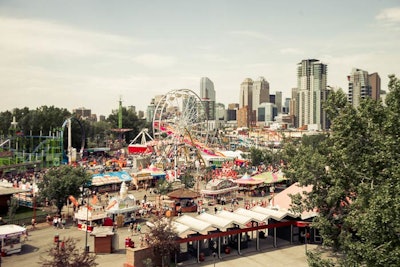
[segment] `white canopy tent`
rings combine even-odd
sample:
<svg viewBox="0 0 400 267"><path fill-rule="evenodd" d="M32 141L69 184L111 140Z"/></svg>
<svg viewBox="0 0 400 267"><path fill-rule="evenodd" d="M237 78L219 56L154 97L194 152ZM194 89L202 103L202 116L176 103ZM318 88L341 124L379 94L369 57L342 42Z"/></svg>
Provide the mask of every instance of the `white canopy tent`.
<svg viewBox="0 0 400 267"><path fill-rule="evenodd" d="M213 230L215 230L215 228L209 223L195 218L187 215L184 215L179 217L174 221L188 226L192 229L190 230L192 230L196 232L201 233Z"/></svg>
<svg viewBox="0 0 400 267"><path fill-rule="evenodd" d="M257 213L259 213L264 214L275 220L280 221L285 217L288 216L295 217L293 218L297 217L297 216L290 212L283 210L279 210L261 207L262 206L255 206L250 210Z"/></svg>
<svg viewBox="0 0 400 267"><path fill-rule="evenodd" d="M270 216L262 213L256 212L254 211L241 208L239 208L234 211L235 214L239 214L245 216L250 217L254 220L252 221L263 222L267 222L267 221Z"/></svg>
<svg viewBox="0 0 400 267"><path fill-rule="evenodd" d="M232 220L221 217L207 213L203 213L195 217L198 219L209 223L214 227L220 229L220 230L229 228L234 223Z"/></svg>
<svg viewBox="0 0 400 267"><path fill-rule="evenodd" d="M245 227L246 225L247 224L253 220L253 218L246 216L238 214L233 213L233 212L223 210L216 213L218 214L215 214L219 217L225 218L229 220L232 220L233 222L241 227Z"/></svg>

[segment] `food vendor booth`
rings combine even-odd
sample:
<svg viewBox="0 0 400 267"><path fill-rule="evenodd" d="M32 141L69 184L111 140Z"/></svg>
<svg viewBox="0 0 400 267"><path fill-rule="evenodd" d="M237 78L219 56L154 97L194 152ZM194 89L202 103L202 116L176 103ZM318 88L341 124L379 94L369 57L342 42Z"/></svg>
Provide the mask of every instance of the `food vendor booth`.
<svg viewBox="0 0 400 267"><path fill-rule="evenodd" d="M128 194L128 188L124 181L121 185L120 194L110 199L108 206L105 209L106 214L111 217L114 222L116 222L118 227L120 227L128 223L134 222L136 219L136 213L140 208L140 206L136 205L136 199L132 194Z"/></svg>
<svg viewBox="0 0 400 267"><path fill-rule="evenodd" d="M93 205L87 206L88 205L84 205L79 207L78 211L74 214L74 217L77 222L78 229L83 231L92 232L95 226L102 225L105 218L107 218L107 214L102 206L97 206Z"/></svg>
<svg viewBox="0 0 400 267"><path fill-rule="evenodd" d="M1 225L0 228L0 244L1 248L0 249L2 256L21 252L22 247L21 240L21 236L25 234L26 234L26 228L17 225L11 224L7 224L5 225Z"/></svg>
<svg viewBox="0 0 400 267"><path fill-rule="evenodd" d="M142 171L135 172L131 172L130 175L132 176L132 180L131 184L138 190L140 188L146 188L150 187L152 183L153 177L151 174L151 171L145 170L140 170Z"/></svg>

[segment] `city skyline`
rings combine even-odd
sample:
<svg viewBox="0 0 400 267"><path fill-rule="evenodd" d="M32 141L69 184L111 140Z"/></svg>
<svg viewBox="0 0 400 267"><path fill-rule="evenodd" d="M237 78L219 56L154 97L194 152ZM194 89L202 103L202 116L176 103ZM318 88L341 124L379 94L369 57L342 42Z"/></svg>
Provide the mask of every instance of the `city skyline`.
<svg viewBox="0 0 400 267"><path fill-rule="evenodd" d="M239 103L240 85L246 78L256 79L262 75L270 83L270 94L281 90L284 99L290 97L292 88L297 86L297 64L305 59L317 59L328 66L327 84L348 91L347 77L354 67L373 73L377 72L382 80L381 90L387 90L388 75L393 73L398 76L400 65L400 53L398 49L400 28L400 5L398 1L337 1L273 2L253 0L247 1L205 1L197 2L177 1L119 1L118 5L107 1L17 1L3 1L0 5L0 33L2 37L0 53L2 58L0 84L2 99L1 111L24 107L35 108L45 105L52 105L70 110L80 107L91 109L97 115L108 115L117 108L121 96L124 106L135 106L137 110L145 111L154 96L166 93L175 89L188 88L200 95L200 77L208 77L214 84L217 103Z"/></svg>

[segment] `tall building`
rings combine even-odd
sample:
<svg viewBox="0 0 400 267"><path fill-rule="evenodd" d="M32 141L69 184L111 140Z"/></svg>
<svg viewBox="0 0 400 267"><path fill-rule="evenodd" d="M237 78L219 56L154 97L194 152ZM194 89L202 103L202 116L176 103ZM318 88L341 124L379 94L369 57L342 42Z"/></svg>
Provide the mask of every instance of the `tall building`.
<svg viewBox="0 0 400 267"><path fill-rule="evenodd" d="M289 114L290 106L291 98L285 98L285 101L282 109L282 113L287 114Z"/></svg>
<svg viewBox="0 0 400 267"><path fill-rule="evenodd" d="M271 124L275 119L275 118L278 114L278 111L276 105L272 103L264 103L258 107L258 113L257 122L259 126L267 126Z"/></svg>
<svg viewBox="0 0 400 267"><path fill-rule="evenodd" d="M349 83L348 92L348 100L354 107L358 107L360 104L361 99L364 99L371 96L371 88L369 84L369 77L368 72L360 69L354 68L353 68L351 73L348 77L348 85Z"/></svg>
<svg viewBox="0 0 400 267"><path fill-rule="evenodd" d="M251 112L248 106L246 106L239 108L239 110L237 112L237 127L245 127L249 128L251 126L250 122L251 122L250 118L251 116Z"/></svg>
<svg viewBox="0 0 400 267"><path fill-rule="evenodd" d="M200 97L203 102L209 120L215 120L216 118L216 93L215 91L213 82L207 77L202 77L200 81Z"/></svg>
<svg viewBox="0 0 400 267"><path fill-rule="evenodd" d="M276 91L275 96L275 103L277 110L278 114L282 113L282 92L280 91Z"/></svg>
<svg viewBox="0 0 400 267"><path fill-rule="evenodd" d="M237 103L230 103L232 104L228 104L227 115L227 121L237 121L237 112L239 109L239 104Z"/></svg>
<svg viewBox="0 0 400 267"><path fill-rule="evenodd" d="M73 109L73 113L79 117L83 119L90 118L91 116L91 109L87 109L83 107L75 109Z"/></svg>
<svg viewBox="0 0 400 267"><path fill-rule="evenodd" d="M365 98L369 97L375 100L379 100L381 92L381 80L379 74L377 73L368 74L368 72L357 68L353 68L352 72L348 77L349 86L348 91L348 101L355 107L359 107L361 99L365 99Z"/></svg>
<svg viewBox="0 0 400 267"><path fill-rule="evenodd" d="M327 88L327 65L322 63L316 59L308 59L298 63L297 76L298 85L297 87L298 91L297 98L297 109L296 115L299 128L300 127L307 126L314 129L327 129L328 125L326 114L322 107L324 101L326 101L328 93Z"/></svg>
<svg viewBox="0 0 400 267"><path fill-rule="evenodd" d="M297 115L298 111L298 89L296 88L292 88L291 93L291 97L289 109L289 117L290 115L293 119L293 126L297 128L299 127L298 123L298 119Z"/></svg>
<svg viewBox="0 0 400 267"><path fill-rule="evenodd" d="M240 109L246 106L251 110L252 110L252 92L253 80L249 78L247 78L241 83L240 92L239 107Z"/></svg>
<svg viewBox="0 0 400 267"><path fill-rule="evenodd" d="M155 98L153 98L152 97L151 102L147 107L146 112L146 120L147 122L151 122L153 121L153 117L155 112L156 106L155 102Z"/></svg>
<svg viewBox="0 0 400 267"><path fill-rule="evenodd" d="M269 84L264 77L259 77L259 79L253 82L252 89L252 110L255 110L257 113L258 108L262 103L266 103L270 102L269 95Z"/></svg>
<svg viewBox="0 0 400 267"><path fill-rule="evenodd" d="M379 74L375 72L369 75L369 81L371 88L371 98L375 100L379 100L380 99L381 91L381 80Z"/></svg>

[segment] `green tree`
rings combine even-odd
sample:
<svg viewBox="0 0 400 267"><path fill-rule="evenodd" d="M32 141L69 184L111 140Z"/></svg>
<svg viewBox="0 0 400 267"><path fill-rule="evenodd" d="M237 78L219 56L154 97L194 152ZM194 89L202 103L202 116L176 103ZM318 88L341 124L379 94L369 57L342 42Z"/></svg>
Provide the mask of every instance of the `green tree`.
<svg viewBox="0 0 400 267"><path fill-rule="evenodd" d="M159 194L164 195L168 193L171 189L172 188L171 183L170 183L164 179L158 179L157 184L156 182L156 187L158 191Z"/></svg>
<svg viewBox="0 0 400 267"><path fill-rule="evenodd" d="M77 197L80 193L80 187L81 187L90 183L91 177L83 168L79 167L73 167L69 165L63 165L56 168L51 169L44 175L43 180L38 183L38 186L40 194L39 196L42 200L46 198L50 201L53 201L57 207L59 214L67 199L71 195Z"/></svg>
<svg viewBox="0 0 400 267"><path fill-rule="evenodd" d="M162 265L164 267L165 261L169 262L170 256L175 253L179 251L179 245L177 241L178 237L177 233L172 224L172 218L160 217L153 221L154 226L150 228L149 237L148 241L150 246L153 250L155 256L161 256Z"/></svg>
<svg viewBox="0 0 400 267"><path fill-rule="evenodd" d="M76 246L77 240L72 238L68 238L63 241L61 241L47 250L47 257L40 256L40 260L39 264L43 267L91 267L99 265L95 262L96 258L96 254L87 253L83 250L79 250Z"/></svg>
<svg viewBox="0 0 400 267"><path fill-rule="evenodd" d="M122 107L122 126L123 128L132 129L132 131L126 133L124 137L125 142L129 143L130 141L134 139L139 132L144 128L149 128L150 125L147 125L146 121L138 118L138 117L134 112L132 109L127 109L126 107ZM111 128L115 129L118 128L118 114L119 113L115 112L111 114L110 114L107 120L111 125Z"/></svg>
<svg viewBox="0 0 400 267"><path fill-rule="evenodd" d="M193 175L189 172L185 172L184 175L183 175L180 177L182 182L185 186L185 188L192 188L195 184L195 179Z"/></svg>
<svg viewBox="0 0 400 267"><path fill-rule="evenodd" d="M264 155L263 150L262 150L254 147L250 148L250 159L252 163L252 165L260 165L263 161L264 163Z"/></svg>
<svg viewBox="0 0 400 267"><path fill-rule="evenodd" d="M328 101L327 110L332 123L331 131L328 137L322 140L317 147L311 144L303 144L298 147L288 147L285 153L288 162L285 174L294 181L299 181L301 185L313 185L313 189L303 200L300 206L304 209L318 209L320 215L314 219L313 225L320 230L324 244L340 252L343 257L339 259L339 264L346 266L400 266L400 193L400 152L398 135L400 131L400 81L395 77L390 75L389 92L385 107L381 102L370 99L363 100L357 109L344 102L344 95L340 93L333 93Z"/></svg>
<svg viewBox="0 0 400 267"><path fill-rule="evenodd" d="M92 122L88 131L87 136L92 142L92 147L102 147L106 146L105 142L108 138L109 140L109 136L111 133L111 123L106 121L100 121L96 122Z"/></svg>
<svg viewBox="0 0 400 267"><path fill-rule="evenodd" d="M11 199L7 201L8 207L8 214L7 212L8 218L9 220L13 220L15 216L17 209L18 211L19 205L18 199L14 198L11 198Z"/></svg>

